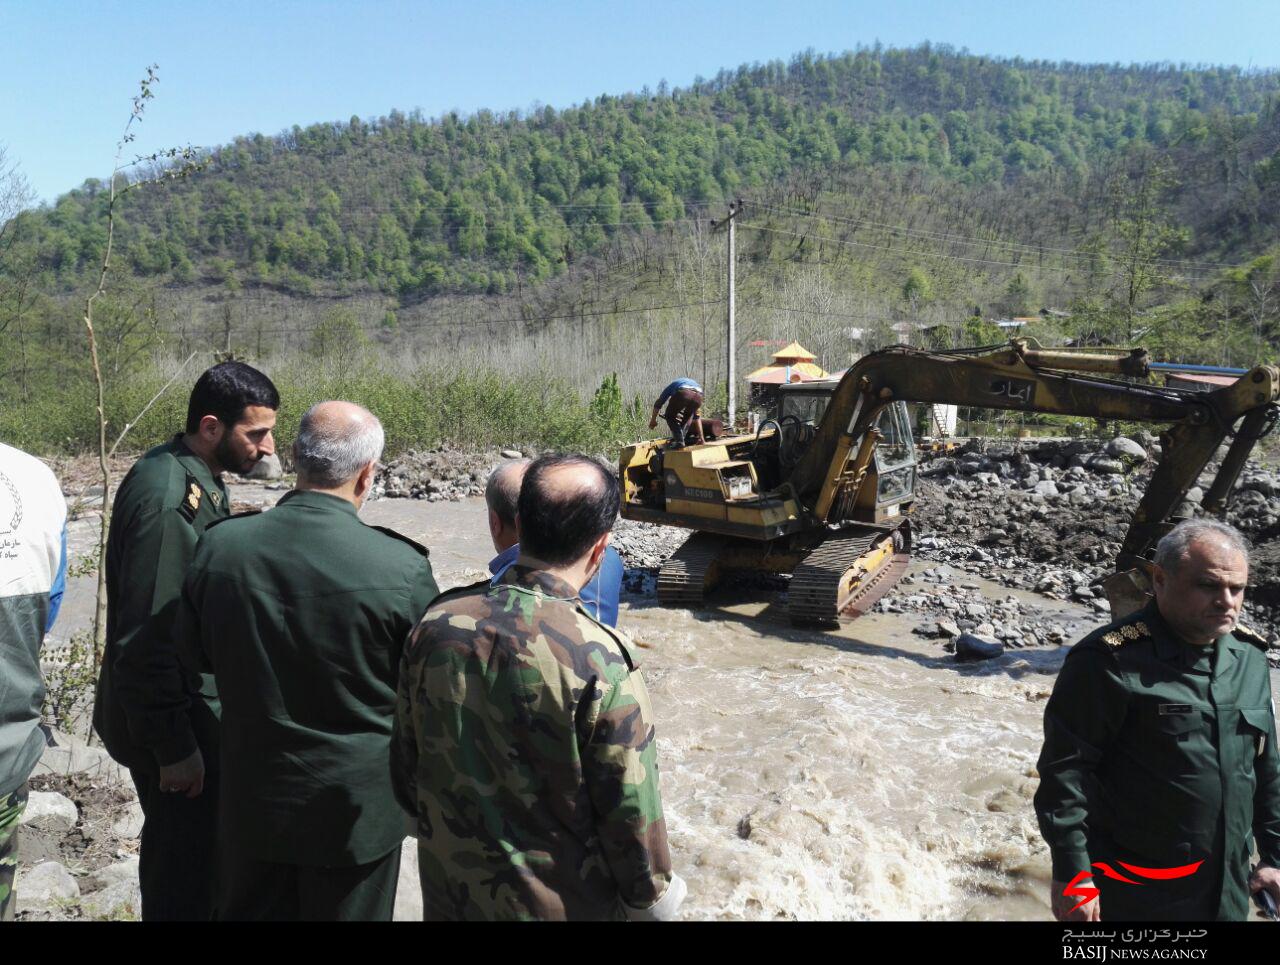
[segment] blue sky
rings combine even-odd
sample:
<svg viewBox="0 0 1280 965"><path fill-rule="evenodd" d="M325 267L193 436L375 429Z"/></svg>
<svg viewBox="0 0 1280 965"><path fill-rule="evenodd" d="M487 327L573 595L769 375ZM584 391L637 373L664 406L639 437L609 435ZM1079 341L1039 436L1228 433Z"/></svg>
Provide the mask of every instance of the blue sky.
<svg viewBox="0 0 1280 965"><path fill-rule="evenodd" d="M1280 0L1022 0L1015 2L944 0L789 0L785 2L511 0L203 0L0 0L0 142L44 201L110 169L115 144L146 65L159 63L161 79L135 145L139 153L190 143L208 147L254 131L272 134L292 125L420 109L429 116L450 110L527 108L536 102L561 107L604 93L617 94L665 79L674 87L741 63L787 57L803 49L840 52L860 44L913 45L926 40L984 54L1093 62L1184 62L1280 69Z"/></svg>

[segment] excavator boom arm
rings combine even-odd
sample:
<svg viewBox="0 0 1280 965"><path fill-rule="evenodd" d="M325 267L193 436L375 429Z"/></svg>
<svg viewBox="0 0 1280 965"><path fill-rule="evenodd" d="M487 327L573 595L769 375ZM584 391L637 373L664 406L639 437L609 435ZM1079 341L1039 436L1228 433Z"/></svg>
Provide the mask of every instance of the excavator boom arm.
<svg viewBox="0 0 1280 965"><path fill-rule="evenodd" d="M935 353L900 346L867 355L847 371L837 386L813 439L787 481L811 512L825 501L832 459L873 426L882 408L894 401L947 404L1117 420L1172 424L1161 458L1123 544L1118 566L1133 566L1168 528L1168 520L1226 437L1233 436L1233 444L1203 503L1209 511L1220 512L1253 444L1276 421L1274 404L1280 394L1280 371L1271 366L1258 366L1232 385L1209 393L1163 388L1101 377L1097 371L1136 376L1146 375L1146 354L1140 350L1115 358L1109 368L1105 357L1041 351L1021 339L988 354ZM1244 420L1238 433L1232 428L1243 415Z"/></svg>

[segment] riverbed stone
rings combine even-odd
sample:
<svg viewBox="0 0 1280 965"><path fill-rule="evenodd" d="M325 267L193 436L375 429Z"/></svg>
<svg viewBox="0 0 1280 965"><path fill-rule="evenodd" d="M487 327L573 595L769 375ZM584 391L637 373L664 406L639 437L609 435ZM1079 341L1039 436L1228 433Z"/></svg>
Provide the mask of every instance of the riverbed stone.
<svg viewBox="0 0 1280 965"><path fill-rule="evenodd" d="M136 920L141 918L141 901L139 881L135 878L117 880L103 888L83 896L79 902L83 916L93 919L126 920Z"/></svg>
<svg viewBox="0 0 1280 965"><path fill-rule="evenodd" d="M1144 462L1147 458L1147 453L1144 447L1134 440L1121 436L1110 440L1105 449L1107 455L1118 458L1127 458L1135 462Z"/></svg>
<svg viewBox="0 0 1280 965"><path fill-rule="evenodd" d="M254 465L246 475L250 479L265 481L274 481L283 477L283 468L279 456L273 453L262 458Z"/></svg>
<svg viewBox="0 0 1280 965"><path fill-rule="evenodd" d="M17 909L25 911L54 911L60 909L79 898L79 886L65 866L55 861L45 861L27 870L19 870L15 886Z"/></svg>
<svg viewBox="0 0 1280 965"><path fill-rule="evenodd" d="M30 791L26 807L20 819L20 824L37 830L58 833L66 833L74 828L79 818L78 808L70 799L56 792Z"/></svg>

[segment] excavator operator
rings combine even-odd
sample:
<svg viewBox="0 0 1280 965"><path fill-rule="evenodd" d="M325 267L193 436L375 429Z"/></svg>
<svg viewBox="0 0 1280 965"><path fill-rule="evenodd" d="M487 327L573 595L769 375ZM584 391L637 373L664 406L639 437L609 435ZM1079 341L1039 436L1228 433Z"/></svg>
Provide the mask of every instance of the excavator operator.
<svg viewBox="0 0 1280 965"><path fill-rule="evenodd" d="M715 439L722 424L719 420L709 420L700 418L700 412L704 399L702 388L696 381L688 378L678 378L666 386L653 406L649 428L656 428L659 413L666 402L665 419L671 432L674 448L684 448L687 437L695 444L703 443L708 438Z"/></svg>

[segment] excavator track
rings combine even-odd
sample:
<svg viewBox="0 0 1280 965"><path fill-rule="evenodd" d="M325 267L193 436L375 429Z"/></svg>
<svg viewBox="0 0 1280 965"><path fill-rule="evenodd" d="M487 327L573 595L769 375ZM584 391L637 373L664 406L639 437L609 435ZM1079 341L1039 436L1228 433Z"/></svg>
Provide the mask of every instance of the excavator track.
<svg viewBox="0 0 1280 965"><path fill-rule="evenodd" d="M837 626L841 618L852 619L865 613L898 582L910 562L911 534L909 522L894 530L866 530L845 536L832 536L815 548L795 570L790 584L788 608L791 622L796 625ZM878 552L882 555L865 575L851 571L868 555ZM893 541L890 546L884 546L885 539Z"/></svg>
<svg viewBox="0 0 1280 965"><path fill-rule="evenodd" d="M679 549L660 566L658 575L657 596L663 605L693 608L700 606L706 592L717 578L717 560L725 542L724 538L712 534L693 533Z"/></svg>

